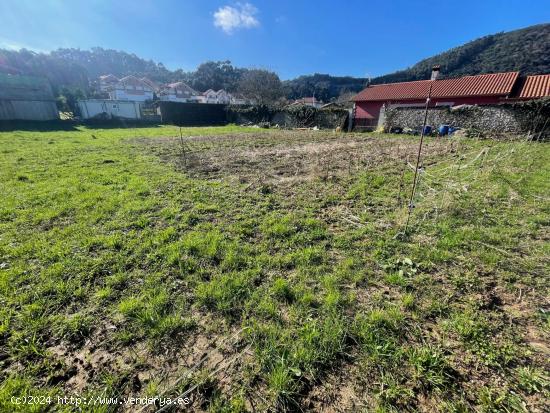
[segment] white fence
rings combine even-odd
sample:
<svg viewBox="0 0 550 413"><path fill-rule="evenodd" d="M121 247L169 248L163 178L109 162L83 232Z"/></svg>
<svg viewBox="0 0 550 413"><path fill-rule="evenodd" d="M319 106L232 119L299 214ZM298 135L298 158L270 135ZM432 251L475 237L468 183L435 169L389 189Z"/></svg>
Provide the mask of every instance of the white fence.
<svg viewBox="0 0 550 413"><path fill-rule="evenodd" d="M141 111L140 102L130 101L111 100L93 99L89 99L87 100L81 100L77 102L80 109L81 116L83 119L104 118L111 119L109 118L141 119Z"/></svg>

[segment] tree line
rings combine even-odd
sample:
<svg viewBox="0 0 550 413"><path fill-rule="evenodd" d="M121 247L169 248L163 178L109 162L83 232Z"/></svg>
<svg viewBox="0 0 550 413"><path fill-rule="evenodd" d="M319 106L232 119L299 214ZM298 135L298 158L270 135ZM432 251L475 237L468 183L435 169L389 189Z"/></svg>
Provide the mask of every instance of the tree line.
<svg viewBox="0 0 550 413"><path fill-rule="evenodd" d="M23 49L18 51L0 50L0 71L40 76L48 78L61 105L68 104L83 96L93 97L98 76L110 73L118 77L129 75L148 78L161 83L183 81L196 90L201 92L210 89L224 89L233 93L239 93L263 103L314 96L320 101L346 100L366 86L367 78L339 77L319 73L282 81L276 73L268 70L235 67L230 61L210 61L200 64L195 71L169 70L162 63L144 59L127 52L96 47L89 50L63 48L47 53L38 53ZM424 60L407 69L372 79L373 84L409 81L429 78L433 64L440 64L442 77L452 77L506 71L520 71L524 74L550 72L550 24L542 24L523 29L483 37Z"/></svg>
<svg viewBox="0 0 550 413"><path fill-rule="evenodd" d="M98 92L98 77L105 74L112 74L120 78L129 75L148 78L159 83L168 83L183 81L196 90L202 92L208 89L224 89L230 92L244 95L261 103L271 103L283 99L285 95L283 84L277 74L268 70L241 68L233 66L230 61L210 61L199 65L195 71L185 72L180 69L172 71L168 69L161 63L156 63L151 60L144 60L134 54L97 47L90 50L70 49L60 49L47 53L39 53L23 49L18 51L8 50L0 50L0 71L11 73L47 77L58 100L61 109L70 108L76 100L85 97L95 97Z"/></svg>
<svg viewBox="0 0 550 413"><path fill-rule="evenodd" d="M322 101L329 101L347 92L356 92L364 88L365 80L351 77L335 77L324 74L317 74L310 76L303 76L292 80L282 81L276 73L263 69L235 67L230 61L210 61L200 64L195 71L169 70L161 63L143 59L134 54L120 51L96 47L88 50L61 48L48 53L39 53L23 49L18 51L8 50L0 50L0 70L16 73L46 77L50 82L56 95L69 102L74 100L74 94L93 97L99 76L110 73L118 77L130 75L145 77L160 83L168 83L182 81L198 91L225 89L233 93L239 93L262 102L271 103L286 99L294 99L313 96Z"/></svg>

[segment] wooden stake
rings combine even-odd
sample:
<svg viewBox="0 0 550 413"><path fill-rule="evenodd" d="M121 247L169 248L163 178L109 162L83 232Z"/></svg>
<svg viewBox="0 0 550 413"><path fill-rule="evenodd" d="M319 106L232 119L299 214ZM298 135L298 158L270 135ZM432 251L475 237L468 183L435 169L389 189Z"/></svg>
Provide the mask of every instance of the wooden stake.
<svg viewBox="0 0 550 413"><path fill-rule="evenodd" d="M407 232L412 210L414 207L413 202L416 189L417 185L419 167L425 131L427 120L429 104L431 98L432 90L433 85L434 81L431 81L429 89L428 96L426 100L425 110L423 123L417 157L414 177L413 184L409 201L408 210L408 214L406 223L405 228L405 235Z"/></svg>

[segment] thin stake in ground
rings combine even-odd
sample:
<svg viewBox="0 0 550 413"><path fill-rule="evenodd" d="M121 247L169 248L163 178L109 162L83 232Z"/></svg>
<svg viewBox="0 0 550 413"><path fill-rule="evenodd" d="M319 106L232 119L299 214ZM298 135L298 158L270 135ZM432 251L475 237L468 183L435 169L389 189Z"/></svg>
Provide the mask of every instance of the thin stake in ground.
<svg viewBox="0 0 550 413"><path fill-rule="evenodd" d="M182 133L181 126L179 128L180 137L180 141L182 152L182 157L184 161L184 164L187 164L187 155L184 142Z"/></svg>
<svg viewBox="0 0 550 413"><path fill-rule="evenodd" d="M428 96L426 100L425 110L423 124L421 132L420 140L417 157L415 171L408 208L408 214L406 223L405 228L405 235L407 232L409 223L412 212L412 210L414 207L413 201L417 185L418 173L424 137L427 120L429 103L431 98L433 83L432 81L429 88Z"/></svg>

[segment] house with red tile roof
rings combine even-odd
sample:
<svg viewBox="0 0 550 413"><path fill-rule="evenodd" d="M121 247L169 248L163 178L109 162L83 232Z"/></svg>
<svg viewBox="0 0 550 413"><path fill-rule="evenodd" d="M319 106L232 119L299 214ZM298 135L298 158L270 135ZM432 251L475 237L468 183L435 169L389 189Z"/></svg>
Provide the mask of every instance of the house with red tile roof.
<svg viewBox="0 0 550 413"><path fill-rule="evenodd" d="M518 93L517 98L521 100L534 99L550 96L550 74L546 74L542 75L535 75L527 76L522 83Z"/></svg>
<svg viewBox="0 0 550 413"><path fill-rule="evenodd" d="M229 104L231 101L231 96L228 92L223 89L216 91L212 89L207 89L202 95L201 99L201 103L220 104Z"/></svg>
<svg viewBox="0 0 550 413"><path fill-rule="evenodd" d="M354 124L359 127L374 128L378 125L380 114L382 107L425 107L427 96L431 93L429 107L468 105L483 105L496 104L520 100L542 98L550 95L550 74L530 76L521 79L519 72L506 72L445 79L439 79L434 75L431 80L425 80L377 85L369 86L352 98L354 105Z"/></svg>
<svg viewBox="0 0 550 413"><path fill-rule="evenodd" d="M119 80L117 77L111 74L106 74L108 75L103 75L99 77L99 86L101 91L104 92L110 92Z"/></svg>
<svg viewBox="0 0 550 413"><path fill-rule="evenodd" d="M160 90L159 97L161 101L182 102L193 102L197 103L201 100L200 97L201 94L193 89L185 83L180 81L163 86Z"/></svg>
<svg viewBox="0 0 550 413"><path fill-rule="evenodd" d="M160 90L161 86L157 82L153 81L146 77L143 77L138 80L140 80L144 83L151 87L152 90L156 92Z"/></svg>
<svg viewBox="0 0 550 413"><path fill-rule="evenodd" d="M153 100L154 94L154 90L151 86L134 76L129 75L119 80L112 88L109 93L110 99L114 100L131 101L143 102L149 100Z"/></svg>

